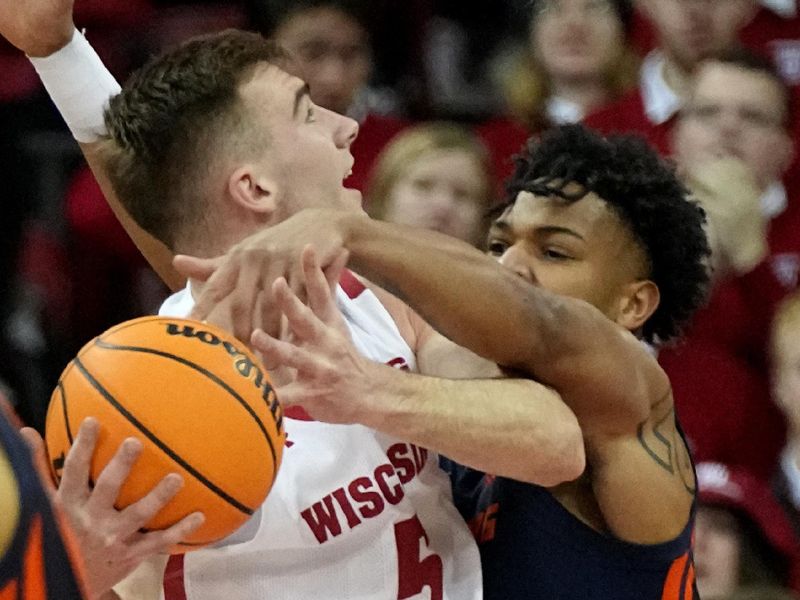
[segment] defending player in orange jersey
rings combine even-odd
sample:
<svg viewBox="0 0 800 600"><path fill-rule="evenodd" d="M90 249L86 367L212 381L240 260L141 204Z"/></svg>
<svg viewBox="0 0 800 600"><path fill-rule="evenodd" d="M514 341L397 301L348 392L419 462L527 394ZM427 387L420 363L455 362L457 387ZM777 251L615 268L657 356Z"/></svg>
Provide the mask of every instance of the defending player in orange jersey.
<svg viewBox="0 0 800 600"><path fill-rule="evenodd" d="M29 449L12 424L15 420L10 411L6 411L5 401L0 393L0 516L0 600L81 600L84 596L78 569L77 557L67 540L61 521L51 505L45 478L49 477L46 470L40 473L35 465Z"/></svg>
<svg viewBox="0 0 800 600"><path fill-rule="evenodd" d="M705 297L708 252L703 213L671 171L643 141L630 138L603 138L579 126L566 126L549 133L523 150L508 186L508 196L489 234L489 256L447 237L333 211L307 211L240 244L208 282L195 314L230 312L232 299L241 306L263 286L272 286L297 338L292 344L257 332L252 339L268 360L298 368L297 379L277 391L288 404L299 404L317 418L328 420L350 419L388 430L402 429L425 401L425 392L415 388L415 377L365 362L353 352L328 311L304 307L279 274L302 281L295 262L306 243L313 243L324 266L344 248L350 250L353 268L397 292L447 336L512 372L522 372L554 388L575 413L582 428L588 468L578 480L553 486L542 486L453 464L451 468L456 499L479 541L486 599L539 598L625 600L687 600L696 598L690 546L695 504L695 479L689 453L675 415L669 380L655 359L651 345L671 340ZM216 261L181 260L198 277L202 268L219 266ZM495 397L486 397L486 405L503 412Z"/></svg>

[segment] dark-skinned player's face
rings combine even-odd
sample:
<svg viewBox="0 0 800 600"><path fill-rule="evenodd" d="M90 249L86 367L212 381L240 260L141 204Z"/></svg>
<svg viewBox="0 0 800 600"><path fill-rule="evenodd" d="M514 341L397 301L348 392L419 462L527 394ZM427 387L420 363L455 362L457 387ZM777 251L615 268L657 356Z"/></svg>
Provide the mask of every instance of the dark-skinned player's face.
<svg viewBox="0 0 800 600"><path fill-rule="evenodd" d="M491 226L488 241L488 253L498 258L500 263L528 281L555 293L581 299L593 305L613 320L620 322L620 313L631 293L636 293L640 286L654 286L647 278L646 256L630 230L605 202L592 192L572 203L556 197L538 196L528 192L521 192L514 203ZM578 189L571 183L565 191L570 192Z"/></svg>

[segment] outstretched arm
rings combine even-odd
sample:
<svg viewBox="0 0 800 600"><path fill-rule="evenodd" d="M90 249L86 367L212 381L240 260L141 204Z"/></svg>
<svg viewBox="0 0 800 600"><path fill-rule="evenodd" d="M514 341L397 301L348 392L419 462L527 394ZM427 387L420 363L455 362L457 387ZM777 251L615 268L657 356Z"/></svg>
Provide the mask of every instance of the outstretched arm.
<svg viewBox="0 0 800 600"><path fill-rule="evenodd" d="M120 203L109 182L98 149L105 132L103 114L109 98L119 92L119 86L80 33L75 30L72 17L73 0L0 0L0 34L30 57L51 97L73 133L112 210L128 234L157 273L172 290L182 287L185 281L171 266L172 254L166 247L137 225Z"/></svg>
<svg viewBox="0 0 800 600"><path fill-rule="evenodd" d="M523 372L557 391L576 416L583 432L593 490L608 528L620 538L639 543L655 543L674 538L686 525L693 499L694 481L686 447L676 427L669 381L654 358L638 340L584 301L558 296L530 284L466 244L441 234L383 223L338 211L306 211L241 243L222 260L175 259L178 265L197 278L211 274L193 315L198 318L227 312L227 319L246 329L251 319L246 313L230 311L232 297L239 307L248 305L247 297L255 291L236 287L236 280L252 282L257 289L271 286L276 273L294 275L303 244L313 243L324 266L334 254L348 248L354 269L397 293L448 338L505 367Z"/></svg>
<svg viewBox="0 0 800 600"><path fill-rule="evenodd" d="M586 433L632 431L649 416L651 404L669 390L668 380L655 361L638 341L584 301L556 295L528 283L467 244L437 233L380 222L359 214L318 210L299 214L240 243L221 261L214 263L181 258L178 264L193 276L207 276L203 269L217 270L209 280L192 316L233 321L235 330L245 338L252 329L252 317L240 308L253 305L248 296L255 291L234 287L237 280L255 281L261 289L269 288L276 276L299 271L299 254L306 243L314 244L323 266L343 247L350 251L350 264L357 272L398 295L447 338L504 367L521 371L558 390L577 415Z"/></svg>
<svg viewBox="0 0 800 600"><path fill-rule="evenodd" d="M301 405L316 419L336 423L359 423L430 449L477 469L541 485L550 486L579 477L584 467L583 440L576 418L555 392L533 381L522 379L486 379L450 380L411 374L373 362L359 355L351 341L342 317L331 296L329 288L312 252L306 250L302 255L309 306L304 305L281 278L276 281L273 288L275 303L286 316L293 335L292 342L277 340L258 330L253 336L253 344L263 355L266 363L279 364L296 369L297 374L293 381L275 390L284 406Z"/></svg>
<svg viewBox="0 0 800 600"><path fill-rule="evenodd" d="M528 282L462 242L436 233L401 227L357 217L342 217L338 228L342 243L350 252L352 267L380 283L387 284L448 338L504 366L532 375L535 379L555 389L577 417L584 436L593 492L609 530L622 539L639 543L658 543L675 538L688 522L694 495L694 477L687 447L677 428L669 379L641 342L586 302L558 296Z"/></svg>

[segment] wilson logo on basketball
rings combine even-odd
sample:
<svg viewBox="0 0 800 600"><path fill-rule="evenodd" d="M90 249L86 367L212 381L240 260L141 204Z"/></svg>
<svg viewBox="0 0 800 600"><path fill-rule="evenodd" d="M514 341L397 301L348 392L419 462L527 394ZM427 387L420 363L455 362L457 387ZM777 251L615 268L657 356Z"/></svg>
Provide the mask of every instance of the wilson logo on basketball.
<svg viewBox="0 0 800 600"><path fill-rule="evenodd" d="M221 346L234 360L234 368L242 376L253 381L255 387L261 391L262 396L280 429L282 422L282 410L272 387L261 369L245 354L240 351L230 342L222 340L214 334L208 331L198 330L191 326L182 324L169 323L166 327L167 334L173 336L182 336L196 339L210 346Z"/></svg>

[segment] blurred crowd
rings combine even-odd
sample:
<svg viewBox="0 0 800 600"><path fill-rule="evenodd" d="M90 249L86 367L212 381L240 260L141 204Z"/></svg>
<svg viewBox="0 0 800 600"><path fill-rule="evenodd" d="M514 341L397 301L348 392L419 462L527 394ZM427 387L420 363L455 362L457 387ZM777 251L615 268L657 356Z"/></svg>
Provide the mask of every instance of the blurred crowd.
<svg viewBox="0 0 800 600"><path fill-rule="evenodd" d="M277 40L292 56L290 70L308 82L313 102L357 119L361 130L352 148L356 163L347 185L363 191L366 209L373 217L438 230L481 246L491 209L503 201L503 180L513 169L513 156L527 140L553 125L580 121L607 134L634 133L645 137L670 161L707 214L714 275L710 298L677 345L658 349L660 361L672 380L678 413L698 466L699 504L695 543L698 581L704 598L780 599L800 590L800 85L800 0L505 0L485 3L439 0L253 0L183 3L165 0L75 0L76 23L120 80L154 53L191 36L231 27L254 29ZM83 344L112 324L153 311L168 293L120 227L25 57L0 42L0 164L3 217L0 221L0 302L0 385L24 421L42 429L50 393L63 367Z"/></svg>

